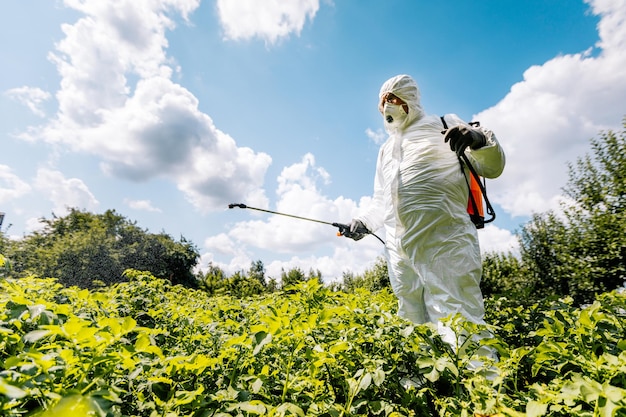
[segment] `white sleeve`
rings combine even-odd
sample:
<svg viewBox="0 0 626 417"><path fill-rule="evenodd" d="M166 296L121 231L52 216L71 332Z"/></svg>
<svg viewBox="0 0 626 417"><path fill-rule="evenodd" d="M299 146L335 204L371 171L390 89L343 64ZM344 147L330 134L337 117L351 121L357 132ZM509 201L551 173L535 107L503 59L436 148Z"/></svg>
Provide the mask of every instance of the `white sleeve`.
<svg viewBox="0 0 626 417"><path fill-rule="evenodd" d="M478 174L486 178L497 178L503 171L505 164L505 154L496 137L492 131L480 127L487 140L487 144L481 148L473 150L468 148L465 153Z"/></svg>
<svg viewBox="0 0 626 417"><path fill-rule="evenodd" d="M376 167L376 170L374 182L374 191L370 205L355 219L361 220L371 232L375 232L383 226L385 209L384 194L384 186L383 182L384 176L382 170L382 162L383 146L379 151Z"/></svg>
<svg viewBox="0 0 626 417"><path fill-rule="evenodd" d="M495 135L492 131L481 126L477 128L485 135L487 141L486 145L478 149L473 150L469 148L465 149L465 154L478 174L486 178L497 178L502 172L504 168L506 159L504 152ZM449 114L444 116L449 128L458 125L470 125L454 114Z"/></svg>

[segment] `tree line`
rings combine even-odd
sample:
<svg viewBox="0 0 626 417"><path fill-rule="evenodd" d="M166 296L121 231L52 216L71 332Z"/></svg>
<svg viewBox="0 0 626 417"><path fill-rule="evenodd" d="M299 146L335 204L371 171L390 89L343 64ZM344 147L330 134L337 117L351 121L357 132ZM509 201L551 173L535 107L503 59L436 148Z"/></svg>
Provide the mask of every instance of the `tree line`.
<svg viewBox="0 0 626 417"><path fill-rule="evenodd" d="M9 260L11 273L15 277L33 276L57 278L64 286L75 286L86 288L116 283L125 280L123 273L126 269L134 269L152 272L156 277L168 279L173 283L192 287L196 285L196 278L192 269L197 265L199 254L194 244L182 237L178 242L165 233L150 233L113 210L108 210L102 214L96 214L71 208L66 216L59 217L53 214L51 219L39 219L43 225L42 229L31 233L18 240L8 239L4 234L0 234L0 252Z"/></svg>
<svg viewBox="0 0 626 417"><path fill-rule="evenodd" d="M568 166L568 181L563 190L568 201L563 203L560 210L536 214L516 233L521 253L487 253L483 260L483 276L481 287L485 297L506 297L511 303L528 304L552 297L570 296L579 304L591 302L597 294L623 287L626 277L626 117L619 132L600 132L597 138L591 139L591 152ZM280 277L268 277L262 260L252 262L249 269L229 275L212 263L204 272L195 272L199 259L199 253L195 245L183 237L177 240L163 232L155 234L140 228L132 221L110 209L101 215L71 208L66 216L40 220L45 227L18 240L10 240L0 231L0 276L10 274L17 278L31 275L57 278L63 285L90 288L100 285L108 285L125 280L123 272L127 269L145 271L176 284L206 290L209 294L243 297L282 290L304 281L323 278L319 270L304 271L299 268L281 271ZM346 270L339 281L328 284L332 289L351 292L361 288L374 291L389 287L386 262L379 257L373 267L359 275Z"/></svg>
<svg viewBox="0 0 626 417"><path fill-rule="evenodd" d="M592 302L596 295L623 287L626 280L626 119L623 118L621 132L601 132L597 138L591 139L591 151L573 163L568 163L568 180L563 191L568 200L561 204L561 210L537 214L516 234L520 244L520 257L510 254L489 254L483 261L484 268L482 286L484 293L490 296L504 296L521 304L532 303L548 298L570 296L576 303L583 304Z"/></svg>

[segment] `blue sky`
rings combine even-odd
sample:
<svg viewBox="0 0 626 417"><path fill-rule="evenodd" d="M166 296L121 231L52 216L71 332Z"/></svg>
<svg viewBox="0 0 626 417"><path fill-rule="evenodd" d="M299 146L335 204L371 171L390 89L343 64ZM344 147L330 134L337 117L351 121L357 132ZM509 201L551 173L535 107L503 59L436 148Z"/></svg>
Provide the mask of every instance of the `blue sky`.
<svg viewBox="0 0 626 417"><path fill-rule="evenodd" d="M7 214L1 230L16 239L40 227L39 218L65 214L69 206L100 213L112 208L145 229L193 241L202 255L201 268L211 262L231 273L249 267L252 261L263 260L269 275L279 278L281 269L319 269L327 281L340 278L344 271L363 272L382 254L382 244L370 236L358 242L336 236L331 226L227 207L233 202L330 222L349 222L370 199L378 148L384 136L376 99L383 81L401 72L412 75L420 85L425 112L434 114L455 113L467 121L476 120L494 131L508 156L504 175L488 182L489 194L498 219L478 232L483 252L516 250L515 232L535 213L557 208L567 179L567 165L590 151L589 140L604 130L619 129L626 110L626 0L495 1L331 0L121 0L106 2L98 0L9 0L0 19L0 140L0 210Z"/></svg>

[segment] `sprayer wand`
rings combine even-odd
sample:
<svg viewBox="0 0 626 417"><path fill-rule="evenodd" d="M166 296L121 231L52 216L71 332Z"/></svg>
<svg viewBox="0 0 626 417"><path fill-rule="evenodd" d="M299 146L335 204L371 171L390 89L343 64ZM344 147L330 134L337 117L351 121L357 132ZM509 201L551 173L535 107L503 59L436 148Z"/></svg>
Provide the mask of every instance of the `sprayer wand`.
<svg viewBox="0 0 626 417"><path fill-rule="evenodd" d="M320 223L330 225L338 228L337 236L341 236L350 237L352 233L361 234L370 234L375 237L384 244L384 241L379 237L365 228L359 228L354 232L350 232L350 225L343 224L335 222L332 223L320 220L303 217L269 210L259 208L251 207L241 203L237 204L228 204L228 208L231 209L236 207L244 209L248 209L260 211L272 214L280 215L302 220Z"/></svg>

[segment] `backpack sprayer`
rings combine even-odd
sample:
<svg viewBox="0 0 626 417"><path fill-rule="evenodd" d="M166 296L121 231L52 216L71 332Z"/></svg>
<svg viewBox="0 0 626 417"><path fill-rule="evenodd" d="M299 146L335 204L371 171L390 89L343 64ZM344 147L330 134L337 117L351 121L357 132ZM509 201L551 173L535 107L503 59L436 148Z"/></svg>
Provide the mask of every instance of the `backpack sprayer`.
<svg viewBox="0 0 626 417"><path fill-rule="evenodd" d="M335 222L332 223L320 220L303 217L294 215L267 210L248 206L244 204L238 203L240 204L229 204L227 208L231 209L236 207L244 209L248 209L260 211L273 214L280 215L302 220L320 223L330 225L338 228L337 236L353 237L354 234L369 234L375 237L384 244L383 240L375 234L365 228L359 228L354 232L350 232L350 225L343 224Z"/></svg>
<svg viewBox="0 0 626 417"><path fill-rule="evenodd" d="M484 228L484 224L494 221L496 216L493 208L487 196L486 187L486 182L483 177L481 182L481 178L465 154L462 154L458 159L464 176L469 189L469 193L467 211L473 224L479 229ZM449 129L444 116L440 116L444 129ZM470 171L470 175L467 179L463 165L465 164ZM480 122L476 121L468 124L473 127L480 127ZM491 217L485 220L485 211ZM483 198L486 209L483 205Z"/></svg>

